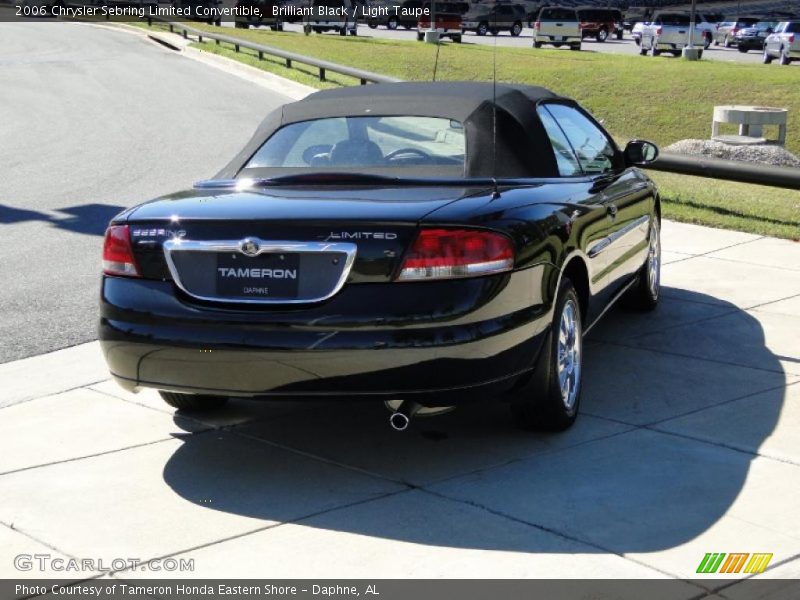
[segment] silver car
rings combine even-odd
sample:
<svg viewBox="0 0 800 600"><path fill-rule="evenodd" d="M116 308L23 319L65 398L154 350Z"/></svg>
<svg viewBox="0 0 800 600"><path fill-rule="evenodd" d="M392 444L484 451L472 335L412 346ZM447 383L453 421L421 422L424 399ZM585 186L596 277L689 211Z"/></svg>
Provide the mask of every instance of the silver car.
<svg viewBox="0 0 800 600"><path fill-rule="evenodd" d="M800 21L786 21L779 23L775 31L766 38L764 45L763 63L767 64L771 63L773 59L778 58L781 65L788 65L794 60L800 60Z"/></svg>

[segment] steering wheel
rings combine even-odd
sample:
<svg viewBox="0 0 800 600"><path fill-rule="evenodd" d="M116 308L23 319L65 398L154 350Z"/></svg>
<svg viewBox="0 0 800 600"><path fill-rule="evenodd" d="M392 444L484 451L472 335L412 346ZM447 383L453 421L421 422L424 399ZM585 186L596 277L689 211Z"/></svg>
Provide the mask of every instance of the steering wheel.
<svg viewBox="0 0 800 600"><path fill-rule="evenodd" d="M426 152L417 148L410 147L406 147L391 152L385 156L385 161L390 161L402 155L409 155L407 154L415 155L424 159L428 160L432 159L432 156Z"/></svg>

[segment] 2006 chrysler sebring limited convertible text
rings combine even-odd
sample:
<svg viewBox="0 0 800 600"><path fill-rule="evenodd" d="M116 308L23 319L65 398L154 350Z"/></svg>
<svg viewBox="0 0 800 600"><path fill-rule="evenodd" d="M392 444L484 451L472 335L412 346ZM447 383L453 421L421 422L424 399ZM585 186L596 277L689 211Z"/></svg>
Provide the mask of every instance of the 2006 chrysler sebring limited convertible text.
<svg viewBox="0 0 800 600"><path fill-rule="evenodd" d="M413 415L477 398L507 399L518 422L528 428L565 429L576 419L582 387L582 336L618 297L641 309L653 309L659 298L660 248L660 206L656 187L637 167L656 159L657 149L649 142L633 141L622 152L595 119L574 102L541 88L473 83L402 83L361 86L320 92L271 112L245 147L213 180L124 211L110 223L104 243L100 338L112 374L124 388L155 387L169 404L180 409L212 409L230 397L362 399L387 400L394 428L403 429Z"/></svg>

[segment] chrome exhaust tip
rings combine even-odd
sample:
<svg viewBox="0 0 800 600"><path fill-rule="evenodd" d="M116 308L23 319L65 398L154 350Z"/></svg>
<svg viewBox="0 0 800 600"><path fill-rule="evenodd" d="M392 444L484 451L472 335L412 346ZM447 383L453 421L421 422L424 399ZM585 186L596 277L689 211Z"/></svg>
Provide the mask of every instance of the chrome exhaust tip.
<svg viewBox="0 0 800 600"><path fill-rule="evenodd" d="M413 401L406 400L401 402L395 412L391 415L389 420L392 428L397 431L402 431L406 430L415 414L423 408L421 405Z"/></svg>
<svg viewBox="0 0 800 600"><path fill-rule="evenodd" d="M402 431L406 430L411 420L405 415L399 412L394 412L390 417L390 424L393 429L397 431Z"/></svg>

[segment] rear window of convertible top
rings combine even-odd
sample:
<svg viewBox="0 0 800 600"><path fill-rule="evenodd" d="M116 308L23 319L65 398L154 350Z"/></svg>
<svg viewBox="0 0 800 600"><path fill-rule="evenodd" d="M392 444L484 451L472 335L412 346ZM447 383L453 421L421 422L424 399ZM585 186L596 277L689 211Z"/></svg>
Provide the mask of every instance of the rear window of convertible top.
<svg viewBox="0 0 800 600"><path fill-rule="evenodd" d="M245 169L255 169L303 171L335 171L382 172L398 170L404 175L434 175L463 176L466 150L464 128L460 122L446 118L409 116L371 116L367 117L332 117L289 124L277 130L259 149L245 165Z"/></svg>

